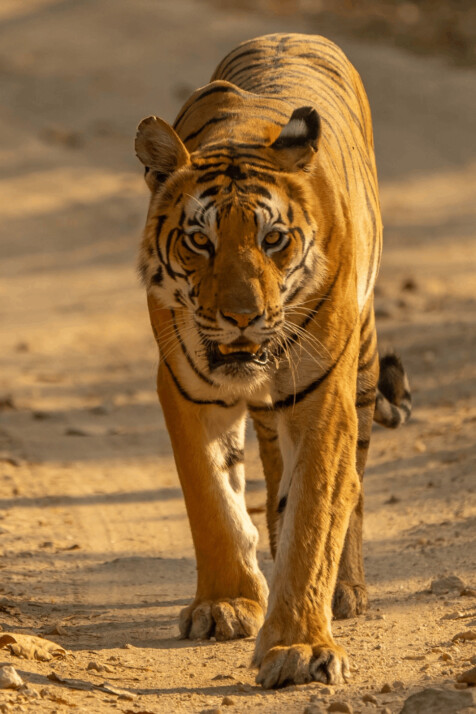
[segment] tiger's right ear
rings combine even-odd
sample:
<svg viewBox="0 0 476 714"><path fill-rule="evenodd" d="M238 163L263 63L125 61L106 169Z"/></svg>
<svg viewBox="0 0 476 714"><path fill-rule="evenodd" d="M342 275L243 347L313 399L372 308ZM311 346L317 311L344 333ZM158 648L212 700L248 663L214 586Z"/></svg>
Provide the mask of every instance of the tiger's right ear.
<svg viewBox="0 0 476 714"><path fill-rule="evenodd" d="M145 179L152 192L156 189L175 171L189 162L189 153L174 129L165 121L155 116L151 116L142 120L138 127L135 143L136 155L146 168Z"/></svg>

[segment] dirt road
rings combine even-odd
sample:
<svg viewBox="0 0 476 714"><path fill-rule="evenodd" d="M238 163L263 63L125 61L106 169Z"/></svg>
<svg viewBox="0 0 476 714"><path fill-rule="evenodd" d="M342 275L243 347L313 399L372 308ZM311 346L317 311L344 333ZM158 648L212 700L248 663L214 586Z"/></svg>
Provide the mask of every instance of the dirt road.
<svg viewBox="0 0 476 714"><path fill-rule="evenodd" d="M451 642L455 633L476 628L476 597L459 595L462 588L439 594L428 591L431 580L451 573L476 588L475 427L476 423L475 310L476 71L351 41L341 43L363 76L373 110L385 229L385 247L376 306L381 345L398 347L411 377L415 415L410 425L396 434L375 428L366 480L365 557L371 604L368 616L335 624L336 635L352 656L353 680L345 689L310 685L266 693L256 686L249 662L254 642L196 643L177 640L177 615L194 593L195 567L189 528L165 428L154 391L157 358L148 323L144 296L133 270L148 194L131 146L137 120L153 112L171 120L190 90L207 82L216 62L240 40L274 30L310 31L290 18L274 20L214 9L201 2L155 0L31 0L22 3L4 0L0 9L0 215L1 219L0 274L1 373L0 378L0 623L4 631L45 635L71 652L65 659L47 662L26 661L0 649L0 664L12 664L30 686L26 693L0 691L0 712L193 712L221 708L237 712L302 712L314 695L323 709L334 700L352 704L355 712L399 712L406 697L424 687L439 686L454 691L454 680L475 654L474 642ZM248 501L261 536L260 560L267 575L271 570L262 508L265 496L255 442L250 434L248 449ZM47 679L51 672L80 681L77 689ZM96 687L105 681L128 692L121 697ZM372 693L377 703L363 702L362 695Z"/></svg>

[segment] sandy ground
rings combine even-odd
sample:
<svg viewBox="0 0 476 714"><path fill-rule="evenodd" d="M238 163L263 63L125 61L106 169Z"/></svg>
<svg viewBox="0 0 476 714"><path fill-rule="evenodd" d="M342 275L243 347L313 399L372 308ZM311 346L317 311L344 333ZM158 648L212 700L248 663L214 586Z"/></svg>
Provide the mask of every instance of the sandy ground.
<svg viewBox="0 0 476 714"><path fill-rule="evenodd" d="M166 431L153 388L157 358L134 265L148 197L131 144L139 118L154 112L170 120L191 89L206 82L218 60L240 40L269 31L309 29L290 17L270 20L185 0L82 0L3 0L0 6L0 209L2 230L0 260L1 373L0 378L0 626L7 632L43 634L68 649L67 658L48 662L27 661L0 649L0 665L12 664L30 686L26 693L0 691L0 712L198 712L209 709L242 712L303 712L313 695L324 712L334 700L350 703L356 712L399 712L407 695L431 685L454 690L454 680L476 653L475 642L451 642L456 633L476 627L476 598L455 592L434 594L429 583L443 574L456 574L469 586L476 587L475 378L475 302L476 152L474 142L476 71L456 68L436 58L418 58L396 50L344 41L343 45L365 80L373 109L386 241L376 304L381 345L398 347L410 374L414 396L414 417L407 427L396 433L375 428L366 480L365 560L370 593L369 615L335 624L336 635L352 656L353 680L344 689L311 685L267 693L256 686L249 662L254 642L196 643L177 640L177 615L194 594L195 566L188 524ZM262 510L265 494L255 443L250 433L248 448L248 498L260 536L260 560L267 575L271 569ZM79 681L80 690L47 679L52 672ZM125 699L97 688L105 681L128 692ZM363 694L373 694L378 704L362 702Z"/></svg>

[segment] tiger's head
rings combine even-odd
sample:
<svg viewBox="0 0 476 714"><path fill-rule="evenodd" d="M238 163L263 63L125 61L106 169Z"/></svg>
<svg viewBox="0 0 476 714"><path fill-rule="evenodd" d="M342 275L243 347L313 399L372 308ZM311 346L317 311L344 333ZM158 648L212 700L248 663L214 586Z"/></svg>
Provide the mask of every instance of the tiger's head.
<svg viewBox="0 0 476 714"><path fill-rule="evenodd" d="M271 126L272 140L262 145L228 139L206 144L191 154L172 127L158 117L147 117L139 126L135 144L137 156L144 165L146 181L152 193L140 258L139 268L149 295L149 303L172 311L176 339L197 366L218 384L261 381L283 353L297 323L304 321L306 299L320 287L326 272L322 244L330 228L325 207L325 190L320 198L312 188L310 179L319 169L315 160L320 128L319 117L314 108L304 107L294 111L285 127ZM170 344L174 335L164 335L162 350L166 358Z"/></svg>

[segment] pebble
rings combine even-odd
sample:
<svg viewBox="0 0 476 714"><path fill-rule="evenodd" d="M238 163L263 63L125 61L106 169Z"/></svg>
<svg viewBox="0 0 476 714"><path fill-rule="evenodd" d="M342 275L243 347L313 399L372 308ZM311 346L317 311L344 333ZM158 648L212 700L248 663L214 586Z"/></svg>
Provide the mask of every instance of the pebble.
<svg viewBox="0 0 476 714"><path fill-rule="evenodd" d="M327 709L328 712L343 712L349 714L353 714L353 708L351 704L346 702L340 701L337 701L330 703Z"/></svg>
<svg viewBox="0 0 476 714"><path fill-rule="evenodd" d="M466 587L460 592L460 596L472 597L476 597L476 589Z"/></svg>
<svg viewBox="0 0 476 714"><path fill-rule="evenodd" d="M379 714L392 714L391 710L387 707L384 707L381 711L381 713Z"/></svg>
<svg viewBox="0 0 476 714"><path fill-rule="evenodd" d="M221 704L227 706L234 706L235 704L235 700L232 698L228 696L224 696L226 697L223 697Z"/></svg>
<svg viewBox="0 0 476 714"><path fill-rule="evenodd" d="M323 686L319 684L318 685L318 694L321 695L332 695L334 692L333 688L328 686Z"/></svg>
<svg viewBox="0 0 476 714"><path fill-rule="evenodd" d="M98 672L98 673L105 672L110 673L114 672L114 670L110 665L104 664L99 663L95 661L90 661L87 666L87 671L94 670Z"/></svg>
<svg viewBox="0 0 476 714"><path fill-rule="evenodd" d="M365 693L362 697L362 701L368 703L377 704L378 702L377 698L372 694L370 693Z"/></svg>
<svg viewBox="0 0 476 714"><path fill-rule="evenodd" d="M321 706L317 704L312 704L306 706L303 711L303 714L325 714L326 710Z"/></svg>
<svg viewBox="0 0 476 714"><path fill-rule="evenodd" d="M452 639L453 643L454 642L458 640L468 641L472 640L476 640L476 630L468 630L456 634Z"/></svg>
<svg viewBox="0 0 476 714"><path fill-rule="evenodd" d="M35 689L29 685L22 687L21 691L22 695L28 698L29 699L36 699L40 698L40 693Z"/></svg>
<svg viewBox="0 0 476 714"><path fill-rule="evenodd" d="M466 671L461 674L457 677L457 682L466 683L472 686L476 686L476 667L474 667Z"/></svg>
<svg viewBox="0 0 476 714"><path fill-rule="evenodd" d="M433 580L430 585L430 589L432 593L438 595L445 594L451 591L457 591L461 592L465 588L465 584L459 576L453 575L448 576L439 578Z"/></svg>
<svg viewBox="0 0 476 714"><path fill-rule="evenodd" d="M453 661L453 658L450 653L444 652L439 656L438 660L448 661Z"/></svg>
<svg viewBox="0 0 476 714"><path fill-rule="evenodd" d="M388 683L384 683L384 684L380 690L381 693L388 693L392 691L392 686Z"/></svg>
<svg viewBox="0 0 476 714"><path fill-rule="evenodd" d="M404 688L404 682L400 680L397 680L393 682L393 686L392 684L394 690L399 690Z"/></svg>
<svg viewBox="0 0 476 714"><path fill-rule="evenodd" d="M0 668L0 689L19 689L24 683L22 679L13 666L8 665Z"/></svg>
<svg viewBox="0 0 476 714"><path fill-rule="evenodd" d="M461 682L457 682L454 684L454 688L458 690L460 690L467 689L469 685L467 683Z"/></svg>
<svg viewBox="0 0 476 714"><path fill-rule="evenodd" d="M405 700L404 705L399 714L453 714L466 707L470 707L476 705L476 698L475 693L469 690L461 691L449 690L437 688L428 688L410 696Z"/></svg>
<svg viewBox="0 0 476 714"><path fill-rule="evenodd" d="M214 708L212 709L205 709L201 710L200 714L223 714L223 710L220 708Z"/></svg>

